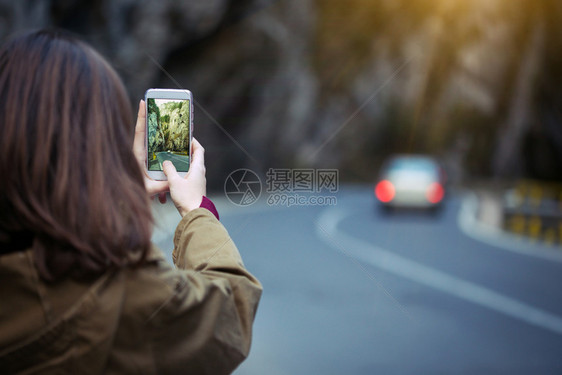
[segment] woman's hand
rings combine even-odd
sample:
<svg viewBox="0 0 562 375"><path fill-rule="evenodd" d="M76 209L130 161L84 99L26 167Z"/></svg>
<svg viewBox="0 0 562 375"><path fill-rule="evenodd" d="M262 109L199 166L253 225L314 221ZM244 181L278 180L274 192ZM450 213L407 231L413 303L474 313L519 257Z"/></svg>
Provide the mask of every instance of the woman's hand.
<svg viewBox="0 0 562 375"><path fill-rule="evenodd" d="M178 174L172 162L166 160L163 164L163 170L168 179L170 194L175 205L182 217L190 211L196 208L200 207L203 197L206 193L206 179L205 175L206 171L204 163L204 149L196 139L192 139L192 156L189 170L184 179Z"/></svg>
<svg viewBox="0 0 562 375"><path fill-rule="evenodd" d="M144 183L148 194L152 197L158 195L161 203L166 203L166 192L170 189L168 181L157 181L149 177L146 170L146 146L145 142L146 136L146 106L144 100L139 101L139 108L135 130L135 134L133 147L133 151L141 169L144 177Z"/></svg>

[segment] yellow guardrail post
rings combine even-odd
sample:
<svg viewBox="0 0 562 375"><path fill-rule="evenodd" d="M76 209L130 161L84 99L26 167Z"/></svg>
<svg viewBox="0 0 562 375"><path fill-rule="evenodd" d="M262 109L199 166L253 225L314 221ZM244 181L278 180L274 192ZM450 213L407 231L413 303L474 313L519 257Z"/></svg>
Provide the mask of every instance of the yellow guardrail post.
<svg viewBox="0 0 562 375"><path fill-rule="evenodd" d="M558 183L552 183L529 180L521 180L516 183L511 191L507 205L504 208L504 228L513 233L521 236L525 236L534 241L542 241L548 245L562 245L562 184Z"/></svg>
<svg viewBox="0 0 562 375"><path fill-rule="evenodd" d="M556 242L556 233L555 228L551 227L549 228L548 228L544 231L544 235L543 240L546 245L551 246L555 244Z"/></svg>
<svg viewBox="0 0 562 375"><path fill-rule="evenodd" d="M530 203L533 208L538 208L540 205L543 195L543 190L541 186L537 184L532 184L530 190Z"/></svg>
<svg viewBox="0 0 562 375"><path fill-rule="evenodd" d="M517 234L522 235L524 234L526 225L524 216L522 215L514 215L509 219L508 224L508 230Z"/></svg>
<svg viewBox="0 0 562 375"><path fill-rule="evenodd" d="M534 240L538 239L541 233L542 225L542 221L540 217L538 216L533 216L529 219L528 226L528 233L530 237Z"/></svg>

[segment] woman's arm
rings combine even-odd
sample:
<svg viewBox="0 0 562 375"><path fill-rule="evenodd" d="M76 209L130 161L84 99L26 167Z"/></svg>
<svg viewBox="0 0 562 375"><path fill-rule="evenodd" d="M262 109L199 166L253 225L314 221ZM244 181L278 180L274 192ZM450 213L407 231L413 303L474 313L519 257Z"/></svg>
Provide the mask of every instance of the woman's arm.
<svg viewBox="0 0 562 375"><path fill-rule="evenodd" d="M238 251L224 227L208 210L201 208L192 211L183 217L175 233L173 258L176 266L183 270L174 274L174 280L169 279L169 284L175 284L174 297L159 310L152 321L157 323L154 330L155 358L159 373L174 373L181 369L180 373L194 372L192 373L227 374L233 371L249 354L252 335L252 326L261 294L262 288L258 280L245 269Z"/></svg>
<svg viewBox="0 0 562 375"><path fill-rule="evenodd" d="M206 189L204 150L197 140L193 138L191 164L185 178L180 177L171 162L164 162L163 168L168 180L164 183L150 180L145 175L145 185L149 194L163 196L168 188L171 197L182 218L175 232L173 258L179 271L164 267L158 268L158 278L167 285L163 304L156 309L147 323L155 365L159 374L193 373L202 374L229 374L248 355L252 336L252 326L262 289L258 280L245 269L238 251L227 231L209 209L200 208ZM141 100L135 140L135 152L140 165L144 166L144 104Z"/></svg>

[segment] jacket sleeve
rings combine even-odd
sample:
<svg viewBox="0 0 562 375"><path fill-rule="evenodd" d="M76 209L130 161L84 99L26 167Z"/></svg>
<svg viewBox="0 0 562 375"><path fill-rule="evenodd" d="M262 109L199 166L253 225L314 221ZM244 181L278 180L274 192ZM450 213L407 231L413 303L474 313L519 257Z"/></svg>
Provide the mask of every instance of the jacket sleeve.
<svg viewBox="0 0 562 375"><path fill-rule="evenodd" d="M174 262L181 271L170 273L173 279L171 296L154 315L151 319L154 328L153 353L159 374L171 373L230 374L249 354L252 334L252 326L262 289L260 282L246 270L237 249L225 228L207 209L199 208L190 212L182 218L175 232L173 258Z"/></svg>

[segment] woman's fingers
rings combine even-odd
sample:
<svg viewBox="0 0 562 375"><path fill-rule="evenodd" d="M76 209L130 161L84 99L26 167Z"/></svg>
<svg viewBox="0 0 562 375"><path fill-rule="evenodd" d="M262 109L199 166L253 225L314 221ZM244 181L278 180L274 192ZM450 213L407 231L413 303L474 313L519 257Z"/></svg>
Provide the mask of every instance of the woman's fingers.
<svg viewBox="0 0 562 375"><path fill-rule="evenodd" d="M169 191L169 185L167 181L157 181L150 178L147 173L146 168L146 146L145 142L146 132L146 106L144 100L140 100L135 129L135 133L133 147L133 152L142 171L146 190L151 197L158 194L160 202L165 203L166 199L166 192Z"/></svg>
<svg viewBox="0 0 562 375"><path fill-rule="evenodd" d="M179 174L177 172L175 167L171 161L167 160L165 161L164 161L162 165L163 167L163 171L167 178L170 184L174 184L176 179L180 178Z"/></svg>
<svg viewBox="0 0 562 375"><path fill-rule="evenodd" d="M147 193L151 196L153 196L157 194L164 194L169 191L169 185L168 181L159 181L151 179L147 176L145 171L144 181L145 179L145 187L147 191Z"/></svg>
<svg viewBox="0 0 562 375"><path fill-rule="evenodd" d="M191 164L188 172L184 179L178 174L172 162L166 160L163 164L163 170L168 179L171 197L179 212L183 216L188 212L199 207L203 198L206 194L206 184L204 158L204 150L200 143L195 139L193 139Z"/></svg>
<svg viewBox="0 0 562 375"><path fill-rule="evenodd" d="M200 173L202 169L202 173L205 174L204 153L204 149L202 145L196 140L198 139L193 138L192 141L192 154L189 171L191 172L191 170L195 168L200 169Z"/></svg>
<svg viewBox="0 0 562 375"><path fill-rule="evenodd" d="M139 108L137 116L137 120L135 128L135 134L133 146L133 151L140 165L143 166L146 160L146 154L145 156L146 148L145 144L146 130L146 106L144 100L140 100L139 104Z"/></svg>

